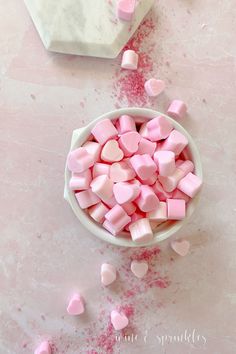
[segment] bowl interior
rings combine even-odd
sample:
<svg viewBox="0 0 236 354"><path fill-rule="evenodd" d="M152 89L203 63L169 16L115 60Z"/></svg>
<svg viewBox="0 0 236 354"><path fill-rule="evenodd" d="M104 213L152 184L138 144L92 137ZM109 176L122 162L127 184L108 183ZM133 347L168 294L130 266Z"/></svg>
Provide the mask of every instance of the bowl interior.
<svg viewBox="0 0 236 354"><path fill-rule="evenodd" d="M87 213L80 208L76 200L75 195L69 188L69 182L71 175L70 171L66 167L65 174L65 197L70 204L74 212L83 225L92 233L96 236L105 241L115 245L127 247L138 247L151 246L160 242L168 238L179 230L194 211L199 199L199 194L188 203L186 219L179 221L168 221L158 226L154 232L154 237L152 241L148 243L140 245L136 244L128 237L128 233L123 233L121 237L119 236L114 237L100 225L93 221ZM190 134L176 121L162 113L152 110L144 108L123 108L104 114L91 122L85 127L74 131L71 146L71 151L79 147L88 140L91 134L91 130L99 120L107 119L114 120L120 116L125 114L133 116L137 122L142 123L159 115L165 116L173 125L178 130L186 136L189 142L188 147L186 150L186 157L193 161L195 168L194 173L202 179L202 167L199 152Z"/></svg>

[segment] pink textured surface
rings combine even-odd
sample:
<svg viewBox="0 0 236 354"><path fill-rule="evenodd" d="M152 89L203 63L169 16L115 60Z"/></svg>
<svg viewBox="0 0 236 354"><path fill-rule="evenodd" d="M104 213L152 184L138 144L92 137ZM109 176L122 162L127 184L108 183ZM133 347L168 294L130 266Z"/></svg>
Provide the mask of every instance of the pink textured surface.
<svg viewBox="0 0 236 354"><path fill-rule="evenodd" d="M50 340L54 354L91 353L115 353L146 354L157 352L171 354L206 353L213 354L233 354L236 350L235 332L236 276L235 207L235 138L236 44L234 40L235 20L235 0L185 1L181 0L159 1L139 32L127 47L138 51L140 60L138 72L120 71L121 57L112 61L52 54L45 51L21 0L6 1L0 0L0 11L5 14L0 21L0 62L1 70L0 91L1 225L0 270L0 353L17 354L31 353L42 340ZM191 252L183 259L172 252L166 242L151 250L125 250L106 245L90 235L78 222L63 198L63 171L73 129L82 126L95 117L118 106L143 105L164 111L175 97L181 99L188 105L188 115L184 125L194 137L202 154L205 181L200 206L192 220L177 236L191 240ZM144 94L143 85L146 79L156 75L167 82L166 92L156 100L151 100ZM86 312L78 318L72 318L66 314L67 300L77 291L86 299ZM120 272L117 281L108 288L101 287L99 269L104 261L114 264ZM125 311L130 323L118 339L109 321L110 311L114 309ZM148 274L140 281L131 274L130 265L131 259L148 260L150 267ZM162 335L176 336L183 334L183 343L167 342ZM130 335L130 342L125 341L124 335ZM192 344L194 329L196 343Z"/></svg>

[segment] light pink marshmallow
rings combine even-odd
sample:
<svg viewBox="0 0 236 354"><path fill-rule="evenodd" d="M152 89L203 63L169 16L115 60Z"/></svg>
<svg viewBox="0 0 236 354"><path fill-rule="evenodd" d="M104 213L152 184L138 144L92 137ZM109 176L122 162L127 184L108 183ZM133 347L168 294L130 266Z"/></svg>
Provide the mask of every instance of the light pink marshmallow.
<svg viewBox="0 0 236 354"><path fill-rule="evenodd" d="M121 148L124 153L125 158L126 157L129 157L133 155L133 154L137 152L139 145L139 144L141 137L139 133L134 131L132 131L121 135L119 141L120 148Z"/></svg>
<svg viewBox="0 0 236 354"><path fill-rule="evenodd" d="M139 58L138 54L133 50L127 50L123 52L121 67L124 69L133 70L137 70L138 66L138 62Z"/></svg>
<svg viewBox="0 0 236 354"><path fill-rule="evenodd" d="M116 268L112 265L107 263L103 263L101 267L101 281L104 286L107 286L111 284L115 281L117 276L116 273Z"/></svg>
<svg viewBox="0 0 236 354"><path fill-rule="evenodd" d="M123 228L132 220L121 206L117 204L117 205L112 208L105 216L106 220L108 220L116 232L118 233L123 230Z"/></svg>
<svg viewBox="0 0 236 354"><path fill-rule="evenodd" d="M164 117L163 116L159 116L151 120L147 123L148 135L148 139L152 141L158 141L164 139L166 139L170 134L173 128L172 124ZM168 150L170 149L165 149Z"/></svg>
<svg viewBox="0 0 236 354"><path fill-rule="evenodd" d="M77 173L81 173L85 171L89 168L94 165L94 157L90 154L87 151L84 147L81 147L77 149L72 151L68 154L67 161L67 166L70 171Z"/></svg>
<svg viewBox="0 0 236 354"><path fill-rule="evenodd" d="M81 173L72 173L72 176L69 183L69 186L71 190L84 190L88 189L92 180L92 174L90 169L87 170Z"/></svg>
<svg viewBox="0 0 236 354"><path fill-rule="evenodd" d="M103 221L103 226L108 232L114 236L117 236L122 230L117 229L114 225L107 220L105 219L104 223Z"/></svg>
<svg viewBox="0 0 236 354"><path fill-rule="evenodd" d="M93 178L95 178L100 175L105 175L109 176L110 172L110 166L109 164L101 163L95 163L93 167L92 172Z"/></svg>
<svg viewBox="0 0 236 354"><path fill-rule="evenodd" d="M115 200L114 194L112 197L106 200L103 200L103 201L109 208L113 208L117 203L116 198Z"/></svg>
<svg viewBox="0 0 236 354"><path fill-rule="evenodd" d="M82 209L85 209L100 202L100 200L98 196L94 193L93 193L91 189L87 189L87 190L76 193L75 196L79 204Z"/></svg>
<svg viewBox="0 0 236 354"><path fill-rule="evenodd" d="M117 15L119 19L126 21L131 21L133 17L135 10L136 0L118 0L117 9Z"/></svg>
<svg viewBox="0 0 236 354"><path fill-rule="evenodd" d="M145 218L142 218L131 224L130 224L129 228L132 240L137 243L139 244L146 243L150 242L153 238L153 232L150 225L149 219Z"/></svg>
<svg viewBox="0 0 236 354"><path fill-rule="evenodd" d="M202 184L202 180L197 176L190 172L185 177L181 179L178 185L178 189L187 195L192 198L200 191Z"/></svg>
<svg viewBox="0 0 236 354"><path fill-rule="evenodd" d="M191 160L186 160L178 166L172 175L166 177L160 176L158 178L163 188L166 192L171 192L175 190L176 188L181 179L183 179L188 173L193 171L194 170L194 166Z"/></svg>
<svg viewBox="0 0 236 354"><path fill-rule="evenodd" d="M114 309L111 313L110 318L111 316L111 322L114 328L114 329L118 331L123 329L128 326L129 322L128 318L127 317L124 313L121 313L115 310Z"/></svg>
<svg viewBox="0 0 236 354"><path fill-rule="evenodd" d="M154 153L154 161L156 162L158 169L159 175L162 176L168 176L174 173L175 169L175 154L171 151L166 151L162 150L164 151L158 151Z"/></svg>
<svg viewBox="0 0 236 354"><path fill-rule="evenodd" d="M110 167L110 179L114 182L123 182L131 180L136 176L136 174L132 168L126 162L122 161L122 162L113 163Z"/></svg>
<svg viewBox="0 0 236 354"><path fill-rule="evenodd" d="M150 186L142 185L140 188L140 195L135 202L137 202L136 203L141 211L145 212L149 212L156 209L157 208L159 204L159 200L154 191Z"/></svg>
<svg viewBox="0 0 236 354"><path fill-rule="evenodd" d="M186 214L186 204L184 200L182 199L167 199L167 211L168 219L171 220L182 220L185 218Z"/></svg>
<svg viewBox="0 0 236 354"><path fill-rule="evenodd" d="M179 190L180 189L175 189L173 192L171 197L169 198L176 199L181 199L185 200L186 203L188 203L190 199L190 197L184 193Z"/></svg>
<svg viewBox="0 0 236 354"><path fill-rule="evenodd" d="M106 142L102 150L101 155L101 159L106 162L117 162L122 160L124 156L122 149L120 149L118 142L115 140L110 140Z"/></svg>
<svg viewBox="0 0 236 354"><path fill-rule="evenodd" d="M85 312L84 302L83 298L80 296L81 295L77 293L73 295L69 302L68 307L67 305L67 310L68 314L74 316L80 315Z"/></svg>
<svg viewBox="0 0 236 354"><path fill-rule="evenodd" d="M34 352L34 354L52 354L51 346L50 345L48 341L43 341L36 349Z"/></svg>
<svg viewBox="0 0 236 354"><path fill-rule="evenodd" d="M130 224L131 224L137 221L138 220L145 218L145 213L141 214L142 213L138 211L136 212L135 213L131 215L131 219L130 223L126 225L125 230L129 232L129 228Z"/></svg>
<svg viewBox="0 0 236 354"><path fill-rule="evenodd" d="M158 176L158 175L156 172L152 174L148 179L144 180L141 180L140 178L141 184L146 185L148 185L153 186L157 180Z"/></svg>
<svg viewBox="0 0 236 354"><path fill-rule="evenodd" d="M183 101L179 100L173 100L169 107L167 111L167 115L168 115L173 118L178 120L179 119L184 118L187 112L187 107L185 103Z"/></svg>
<svg viewBox="0 0 236 354"><path fill-rule="evenodd" d="M122 204L122 206L123 208L129 216L132 216L135 212L137 208L135 204L131 202L129 202Z"/></svg>
<svg viewBox="0 0 236 354"><path fill-rule="evenodd" d="M148 96L152 97L156 97L164 91L165 87L165 82L162 80L158 80L154 78L151 78L151 79L145 82L145 90Z"/></svg>
<svg viewBox="0 0 236 354"><path fill-rule="evenodd" d="M113 192L115 197L118 204L122 204L134 201L138 196L140 194L140 190L139 186L135 183L121 182L114 184L113 188Z"/></svg>
<svg viewBox="0 0 236 354"><path fill-rule="evenodd" d="M119 134L123 134L132 131L136 131L136 125L134 120L131 116L127 115L121 115L118 121L119 130L118 128Z"/></svg>
<svg viewBox="0 0 236 354"><path fill-rule="evenodd" d="M142 124L139 129L139 134L144 138L148 139L149 135L147 127L147 122L146 122L142 123Z"/></svg>
<svg viewBox="0 0 236 354"><path fill-rule="evenodd" d="M110 210L109 209L106 205L101 202L89 208L88 211L89 215L97 222L99 223L103 223L105 218L106 213Z"/></svg>
<svg viewBox="0 0 236 354"><path fill-rule="evenodd" d="M152 187L155 193L160 201L166 201L164 200L172 198L172 193L169 193L164 190L160 182L158 181L156 181L156 182Z"/></svg>
<svg viewBox="0 0 236 354"><path fill-rule="evenodd" d="M155 163L148 153L143 155L135 155L130 158L130 162L137 175L138 175L140 179L145 180L147 180L151 175L157 171L157 167Z"/></svg>
<svg viewBox="0 0 236 354"><path fill-rule="evenodd" d="M153 155L155 151L157 146L156 142L152 142L149 140L142 137L139 143L138 149L136 153L141 155L145 154L149 154L150 156L154 156Z"/></svg>
<svg viewBox="0 0 236 354"><path fill-rule="evenodd" d="M102 148L100 144L96 142L92 141L87 141L87 142L83 144L83 146L87 151L90 155L92 155L95 162L99 161L101 152L101 148Z"/></svg>
<svg viewBox="0 0 236 354"><path fill-rule="evenodd" d="M90 186L94 194L95 193L100 199L105 200L106 200L112 197L113 195L113 187L114 183L111 181L107 175L102 175L97 177L91 182Z"/></svg>
<svg viewBox="0 0 236 354"><path fill-rule="evenodd" d="M178 156L188 144L188 139L180 132L176 130L173 130L170 134L168 138L164 141L161 147L161 150L165 150L172 151L174 152L176 156Z"/></svg>
<svg viewBox="0 0 236 354"><path fill-rule="evenodd" d="M114 138L118 135L118 131L117 130L111 121L112 120L106 119L103 120L98 122L91 131L92 134L97 141L99 143L102 145L106 143L109 140Z"/></svg>
<svg viewBox="0 0 236 354"><path fill-rule="evenodd" d="M159 222L163 222L167 220L167 206L166 202L160 202L157 208L152 211L148 213L147 212L147 216L150 220L154 220Z"/></svg>

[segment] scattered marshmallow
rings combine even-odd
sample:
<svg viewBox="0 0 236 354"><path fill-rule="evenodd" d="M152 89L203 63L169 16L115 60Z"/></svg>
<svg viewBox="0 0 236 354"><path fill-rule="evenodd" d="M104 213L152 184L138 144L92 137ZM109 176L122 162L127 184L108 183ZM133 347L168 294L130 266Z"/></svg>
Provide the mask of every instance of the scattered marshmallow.
<svg viewBox="0 0 236 354"><path fill-rule="evenodd" d="M92 134L99 144L104 145L107 141L116 137L117 135L118 137L118 132L114 125L113 125L112 121L108 119L103 119L105 120L102 120L97 123L96 124L91 131Z"/></svg>
<svg viewBox="0 0 236 354"><path fill-rule="evenodd" d="M117 9L117 15L119 19L126 21L131 21L133 17L135 10L136 0L118 0Z"/></svg>
<svg viewBox="0 0 236 354"><path fill-rule="evenodd" d="M165 87L165 82L161 80L156 80L158 79L151 78L151 79L145 82L145 90L148 96L152 97L156 97L164 91Z"/></svg>
<svg viewBox="0 0 236 354"><path fill-rule="evenodd" d="M131 50L125 50L123 54L121 66L124 69L133 70L137 70L138 66L138 62L139 58L138 54L135 51Z"/></svg>
<svg viewBox="0 0 236 354"><path fill-rule="evenodd" d="M90 185L93 192L94 193L102 200L107 200L113 196L113 187L114 183L111 181L107 175L102 175L97 177L91 182L91 184Z"/></svg>
<svg viewBox="0 0 236 354"><path fill-rule="evenodd" d="M190 249L190 245L189 241L185 240L176 240L171 242L171 248L179 255L183 257L187 255Z"/></svg>
<svg viewBox="0 0 236 354"><path fill-rule="evenodd" d="M134 131L132 131L121 135L120 139L119 140L119 144L123 152L125 157L128 157L133 155L138 150L139 144L141 137L139 133Z"/></svg>
<svg viewBox="0 0 236 354"><path fill-rule="evenodd" d="M43 341L36 349L34 352L34 354L51 354L52 352L51 347L48 341Z"/></svg>
<svg viewBox="0 0 236 354"><path fill-rule="evenodd" d="M77 173L81 173L85 171L89 168L94 165L94 157L90 154L87 151L84 147L81 147L77 149L70 152L67 159L67 163L68 169L72 172Z"/></svg>
<svg viewBox="0 0 236 354"><path fill-rule="evenodd" d="M74 316L79 315L83 313L84 313L85 309L84 305L84 301L80 294L77 293L73 295L69 302L68 307L67 305L67 310L68 314Z"/></svg>
<svg viewBox="0 0 236 354"><path fill-rule="evenodd" d="M180 181L178 185L178 189L187 195L192 198L200 191L202 184L202 183L201 179L197 176L190 172L182 179Z"/></svg>
<svg viewBox="0 0 236 354"><path fill-rule="evenodd" d="M158 141L164 139L166 139L170 134L173 129L173 126L166 118L162 116L159 116L151 120L147 123L148 137L151 141Z"/></svg>
<svg viewBox="0 0 236 354"><path fill-rule="evenodd" d="M127 115L121 115L119 119L117 124L119 128L118 129L119 134L123 134L132 131L136 131L136 124L134 120L131 116Z"/></svg>
<svg viewBox="0 0 236 354"><path fill-rule="evenodd" d="M182 199L167 199L167 209L168 219L171 220L182 220L185 218L186 214L186 204L184 200Z"/></svg>
<svg viewBox="0 0 236 354"><path fill-rule="evenodd" d="M131 270L134 275L140 279L144 277L148 271L148 263L143 261L141 262L139 262L135 260L131 262Z"/></svg>
<svg viewBox="0 0 236 354"><path fill-rule="evenodd" d="M182 118L186 115L187 111L187 107L185 103L183 101L179 100L173 100L170 105L167 111L167 114L171 117L177 120Z"/></svg>
<svg viewBox="0 0 236 354"><path fill-rule="evenodd" d="M108 162L115 162L120 161L123 159L124 155L123 151L121 150L117 141L115 140L111 140L107 141L102 150L101 157L103 161Z"/></svg>
<svg viewBox="0 0 236 354"><path fill-rule="evenodd" d="M107 286L113 283L116 279L116 268L112 265L107 263L103 263L101 267L101 281L104 286Z"/></svg>

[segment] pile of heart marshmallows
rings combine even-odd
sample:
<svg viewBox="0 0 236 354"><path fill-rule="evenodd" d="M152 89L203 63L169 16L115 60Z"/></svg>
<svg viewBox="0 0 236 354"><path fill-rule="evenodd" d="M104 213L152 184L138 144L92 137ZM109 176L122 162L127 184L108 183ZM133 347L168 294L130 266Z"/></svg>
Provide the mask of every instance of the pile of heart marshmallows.
<svg viewBox="0 0 236 354"><path fill-rule="evenodd" d="M92 219L100 224L114 236L130 235L133 241L139 244L151 241L153 237L153 230L160 224L168 220L183 220L186 215L186 206L190 198L194 198L200 189L202 184L201 179L193 173L194 165L192 161L185 159L188 140L184 135L173 127L172 123L162 115L139 125L132 116L124 115L113 121L106 119L98 122L92 130L90 138L80 147L70 152L67 159L67 166L71 173L69 188L74 191L77 202L82 209L86 210Z"/></svg>

